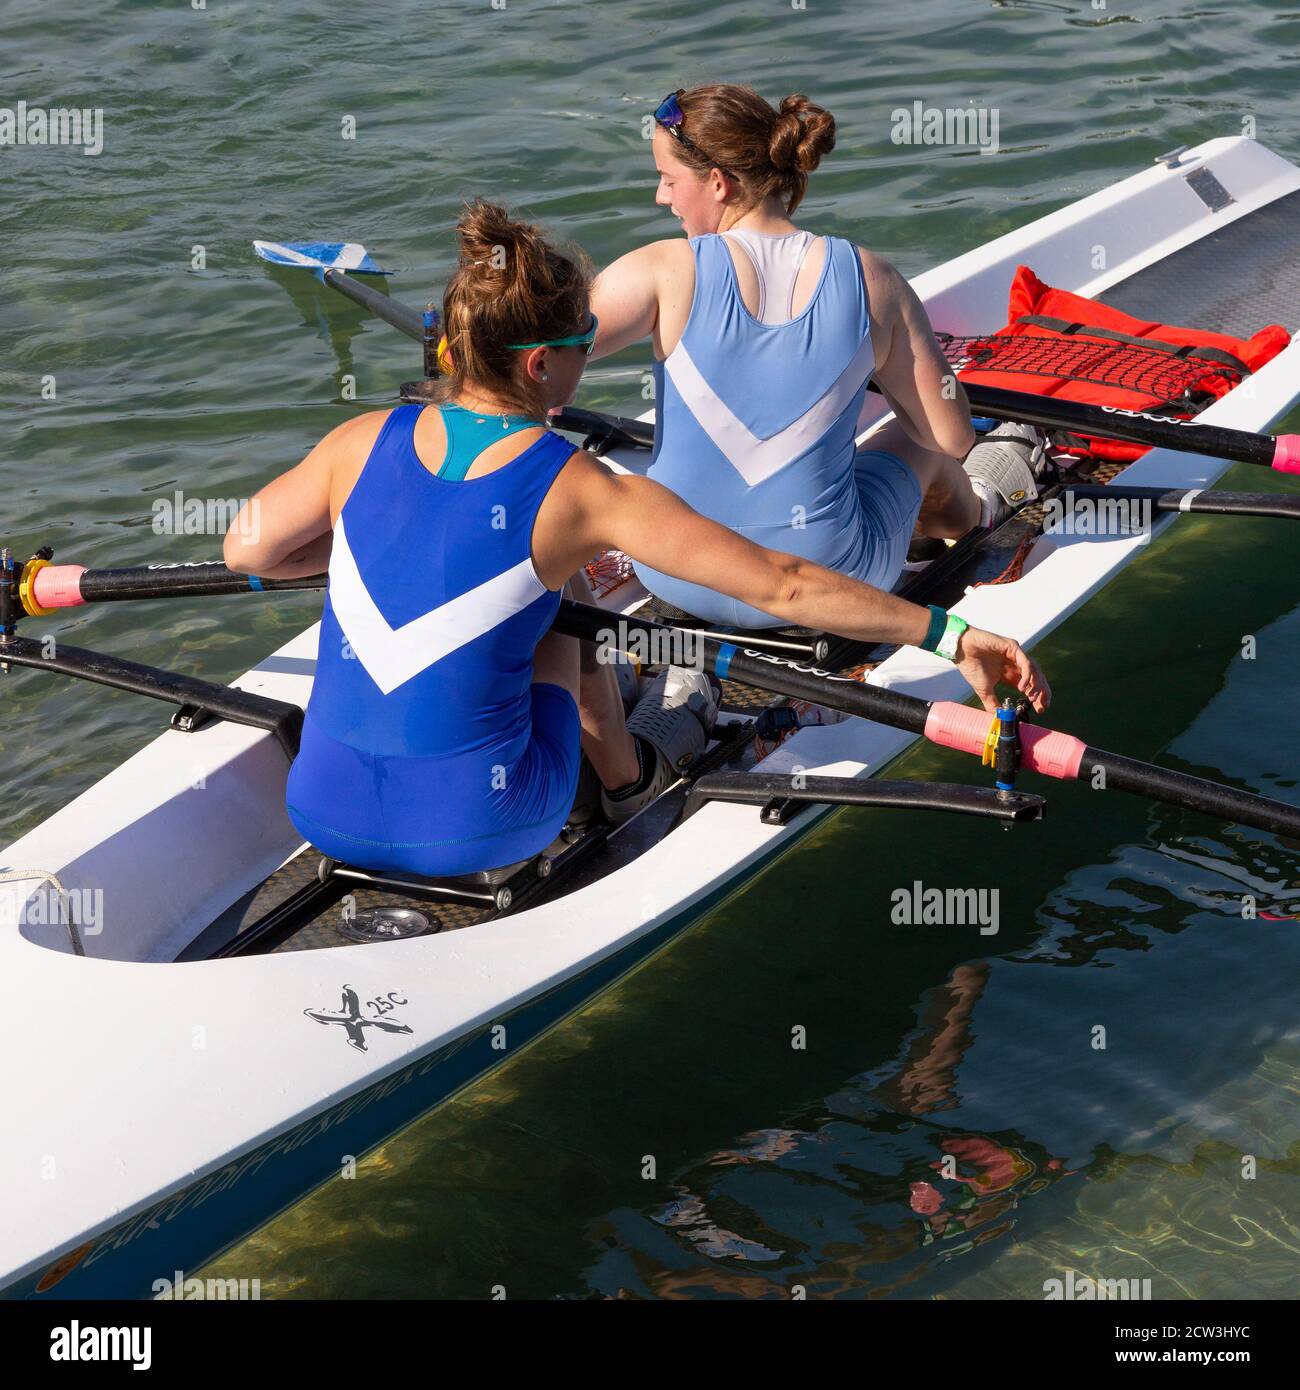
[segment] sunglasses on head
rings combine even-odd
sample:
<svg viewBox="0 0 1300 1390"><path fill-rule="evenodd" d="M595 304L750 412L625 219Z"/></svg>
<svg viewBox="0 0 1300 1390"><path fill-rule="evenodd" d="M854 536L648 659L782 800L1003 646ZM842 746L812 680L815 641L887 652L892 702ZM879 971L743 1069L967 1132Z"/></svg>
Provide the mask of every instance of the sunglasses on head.
<svg viewBox="0 0 1300 1390"><path fill-rule="evenodd" d="M733 177L727 168L716 160L685 134L682 128L685 117L678 98L684 93L682 88L665 98L656 110L652 119L680 144L729 176Z"/></svg>
<svg viewBox="0 0 1300 1390"><path fill-rule="evenodd" d="M542 340L520 344L511 344L505 345L512 350L526 350L545 347L578 347L582 349L585 356L591 356L598 327L598 318L593 314L589 328L582 333L549 340Z"/></svg>

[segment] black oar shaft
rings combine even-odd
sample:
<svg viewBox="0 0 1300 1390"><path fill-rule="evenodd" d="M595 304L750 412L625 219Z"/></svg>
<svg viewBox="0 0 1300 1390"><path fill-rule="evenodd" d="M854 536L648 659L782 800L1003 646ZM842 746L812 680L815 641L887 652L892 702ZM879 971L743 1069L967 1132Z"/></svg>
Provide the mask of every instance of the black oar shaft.
<svg viewBox="0 0 1300 1390"><path fill-rule="evenodd" d="M293 579L267 579L231 571L220 561L162 566L144 566L109 569L88 569L80 576L78 588L85 602L109 602L133 599L194 597L250 592L307 590L324 588L325 575L316 575Z"/></svg>
<svg viewBox="0 0 1300 1390"><path fill-rule="evenodd" d="M1067 506L1072 499L1108 502L1123 500L1147 503L1157 512L1184 512L1192 514L1266 517L1285 519L1300 519L1300 495L1193 489L1172 489L1131 485L1116 482L1109 484L1088 484L1070 483L1060 495Z"/></svg>
<svg viewBox="0 0 1300 1390"><path fill-rule="evenodd" d="M994 418L1031 424L1045 428L1087 433L1147 446L1165 448L1272 467L1275 463L1277 444L1273 437L1152 414L1123 410L969 383L961 382L973 409Z"/></svg>
<svg viewBox="0 0 1300 1390"><path fill-rule="evenodd" d="M354 279L341 270L328 269L323 272L324 283L399 330L418 341L422 341L424 337L423 317L419 312L393 299Z"/></svg>
<svg viewBox="0 0 1300 1390"><path fill-rule="evenodd" d="M318 590L325 587L327 575L321 574L289 579L268 579L232 571L219 561L91 570L77 565L47 565L33 572L25 605L30 614L79 606L84 603L195 597L273 591Z"/></svg>
<svg viewBox="0 0 1300 1390"><path fill-rule="evenodd" d="M1208 814L1224 821L1300 838L1300 809L1283 802L1161 767L1089 747L1085 752L1079 775L1079 781L1094 781L1108 789L1121 790L1159 801Z"/></svg>
<svg viewBox="0 0 1300 1390"><path fill-rule="evenodd" d="M746 648L741 640L735 646L695 632L564 600L553 626L560 632L623 650L634 650L648 642L653 664L701 664L721 677L793 698L800 698L919 734L923 733L930 707L929 701L863 683L855 677L841 675L770 653Z"/></svg>

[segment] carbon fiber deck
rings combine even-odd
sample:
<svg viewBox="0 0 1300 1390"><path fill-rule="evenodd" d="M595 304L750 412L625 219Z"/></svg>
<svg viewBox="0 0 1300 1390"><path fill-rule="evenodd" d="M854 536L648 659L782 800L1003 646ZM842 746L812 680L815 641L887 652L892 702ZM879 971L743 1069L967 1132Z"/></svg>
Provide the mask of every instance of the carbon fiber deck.
<svg viewBox="0 0 1300 1390"><path fill-rule="evenodd" d="M1295 192L1228 224L1132 276L1098 296L1100 302L1139 317L1247 337L1271 323L1281 323L1293 333L1300 329L1300 192Z"/></svg>

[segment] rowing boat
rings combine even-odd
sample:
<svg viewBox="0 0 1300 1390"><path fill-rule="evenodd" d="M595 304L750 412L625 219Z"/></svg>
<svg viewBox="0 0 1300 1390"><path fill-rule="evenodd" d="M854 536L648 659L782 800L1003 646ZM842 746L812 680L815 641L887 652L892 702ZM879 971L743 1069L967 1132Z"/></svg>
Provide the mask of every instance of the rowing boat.
<svg viewBox="0 0 1300 1390"><path fill-rule="evenodd" d="M715 743L699 767L627 827L582 834L520 872L429 888L355 875L303 847L283 812L295 717L309 695L318 631L311 627L225 689L67 651L44 664L181 704L171 728L0 855L0 962L10 1034L41 1046L41 1063L9 1074L6 1099L10 1137L0 1154L0 1291L10 1297L138 1297L209 1258L339 1171L343 1156L363 1153L554 1025L758 874L852 795L825 790L835 775L865 791L922 730L910 713L900 727L854 718L800 729L759 760L752 721L780 700L733 683ZM1003 322L1010 278L1021 261L1055 284L1144 316L1243 334L1268 321L1300 322L1300 169L1254 142L1230 137L1192 148L929 271L913 281L936 325L951 334L980 334ZM1044 533L1032 508L994 532L962 543L907 587L911 596L952 606L970 622L1034 645L1120 572L1150 537ZM1201 423L1231 430L1264 430L1300 397L1300 340L1202 414ZM1224 460L1157 447L1124 471L1124 483L1186 502L1156 517L1156 530L1211 500ZM854 690L872 715L887 699L962 700L968 694L951 665L907 647L887 655ZM1032 820L1036 798L990 792L985 802L921 790L911 803ZM646 594L630 579L601 598L608 613L645 610ZM633 447L610 447L611 466L643 470L649 456ZM970 587L1003 571L1014 554L1024 562L1015 582ZM780 661L755 647L730 676ZM73 924L49 921L50 881ZM223 591L194 566L190 593ZM184 567L170 589L157 571L158 592L186 592ZM864 431L884 413L876 400L863 418Z"/></svg>

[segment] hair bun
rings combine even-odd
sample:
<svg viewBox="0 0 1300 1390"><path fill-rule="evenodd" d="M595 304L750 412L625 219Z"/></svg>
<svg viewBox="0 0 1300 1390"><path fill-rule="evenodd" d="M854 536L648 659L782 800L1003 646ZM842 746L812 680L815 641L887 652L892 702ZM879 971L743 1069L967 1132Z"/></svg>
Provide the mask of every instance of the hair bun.
<svg viewBox="0 0 1300 1390"><path fill-rule="evenodd" d="M783 99L774 122L769 143L769 155L773 168L779 171L809 173L817 168L822 158L834 149L836 129L834 117L823 108L812 102L803 94L794 94Z"/></svg>
<svg viewBox="0 0 1300 1390"><path fill-rule="evenodd" d="M540 239L536 228L514 219L503 207L480 197L466 204L457 226L461 266L478 267L488 273L518 267L526 257L528 252Z"/></svg>

